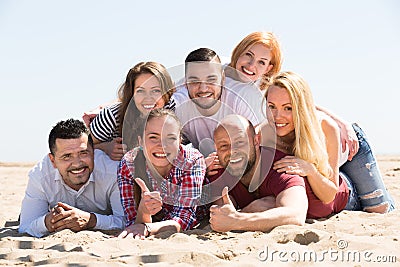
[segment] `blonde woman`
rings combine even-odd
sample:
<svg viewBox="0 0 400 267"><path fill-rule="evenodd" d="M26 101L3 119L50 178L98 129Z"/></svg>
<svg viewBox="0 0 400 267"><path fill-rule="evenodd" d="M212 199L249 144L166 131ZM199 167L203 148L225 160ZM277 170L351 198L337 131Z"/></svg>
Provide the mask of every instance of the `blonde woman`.
<svg viewBox="0 0 400 267"><path fill-rule="evenodd" d="M263 31L256 31L244 37L234 49L231 56L231 61L225 70L228 77L243 82L254 82L262 92L268 87L271 77L281 71L283 59L280 43L277 37L273 32ZM317 109L327 114L339 125L342 142L342 150L344 151L347 146L350 151L348 159L350 160L357 153L358 147L358 142L356 134L353 130L351 124L335 115L330 111L317 105Z"/></svg>
<svg viewBox="0 0 400 267"><path fill-rule="evenodd" d="M281 48L278 39L274 33L265 31L258 31L249 34L241 40L232 52L231 61L225 69L226 76L234 80L246 83L254 83L262 92L268 87L271 77L279 72L281 68L283 58ZM357 152L358 148L358 140L356 134L353 129L351 124L341 119L331 112L321 107L316 108L322 111L332 118L339 125L342 147L342 151L349 150L348 158L350 161ZM216 169L221 167L214 153L215 160L207 169L209 175L216 174ZM226 84L229 85L228 81Z"/></svg>
<svg viewBox="0 0 400 267"><path fill-rule="evenodd" d="M271 79L271 84L267 89L265 95L267 103L267 114L270 124L274 124L276 135L276 148L290 155L276 162L273 168L280 172L299 175L305 178L309 204L308 217L315 218L324 217L332 213L338 212L344 209L383 213L394 209L394 203L385 187L373 154L363 131L356 124L352 124L358 138L360 148L351 161L347 160L347 153L342 153L338 126L332 119L323 113L316 110L311 92L307 83L303 78L292 72L282 72ZM262 133L265 133L265 126Z"/></svg>

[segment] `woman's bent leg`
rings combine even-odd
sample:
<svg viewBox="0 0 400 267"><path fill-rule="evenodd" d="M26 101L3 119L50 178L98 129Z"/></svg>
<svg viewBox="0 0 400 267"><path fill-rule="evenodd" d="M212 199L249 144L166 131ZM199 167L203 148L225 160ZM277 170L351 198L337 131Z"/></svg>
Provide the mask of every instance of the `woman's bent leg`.
<svg viewBox="0 0 400 267"><path fill-rule="evenodd" d="M347 210L353 210L357 211L361 210L361 207L356 189L355 190L354 186L349 178L344 172L340 172L340 175L344 181L345 182L346 182L349 192L348 200L347 204L344 209Z"/></svg>
<svg viewBox="0 0 400 267"><path fill-rule="evenodd" d="M348 176L355 188L358 194L361 206L364 211L371 212L385 213L394 209L394 202L385 186L375 157L368 142L367 138L364 132L357 124L353 124L353 127L357 135L360 147L358 152L351 161L348 161L340 167L340 171L344 172Z"/></svg>

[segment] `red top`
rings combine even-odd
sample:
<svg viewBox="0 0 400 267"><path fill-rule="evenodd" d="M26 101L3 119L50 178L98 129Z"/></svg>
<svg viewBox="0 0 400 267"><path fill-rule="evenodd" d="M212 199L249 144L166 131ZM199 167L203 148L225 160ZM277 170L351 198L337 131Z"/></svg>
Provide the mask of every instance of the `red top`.
<svg viewBox="0 0 400 267"><path fill-rule="evenodd" d="M239 179L232 176L227 172L222 169L219 173L211 177L209 181L214 182L218 179L218 184L222 185L214 190L218 190L219 193L226 184L231 188L229 194L233 197L237 204L237 208L242 209L255 200L267 196L272 196L276 197L283 191L293 186L300 186L305 187L304 179L297 175L291 175L284 173L279 173L275 170L271 168L273 163L287 155L282 152L268 147L261 147L261 157L260 161L261 167L261 173L260 177L264 177L263 181L259 181L262 183L257 189L258 192L249 193L248 188L238 181ZM229 186L234 183L231 181L238 182L233 187Z"/></svg>
<svg viewBox="0 0 400 267"><path fill-rule="evenodd" d="M326 217L331 214L340 212L344 209L348 201L349 191L346 182L339 175L339 187L334 200L326 205L319 199L315 196L307 179L305 179L306 191L308 199L308 205L309 205L307 214L307 218L317 219L319 218Z"/></svg>
<svg viewBox="0 0 400 267"><path fill-rule="evenodd" d="M279 173L272 169L272 163L288 155L280 151L267 147L261 147L261 175L264 179L256 192L250 193L247 188L238 180L240 179L232 176L222 168L216 175L210 176L210 182L213 182L213 191L216 190L216 194L222 191L223 186L227 186L230 188L229 193L237 203L237 209L242 209L255 200L267 196L272 196L276 197L283 191L293 186L300 186L305 187L308 200L308 206L307 218L318 218L325 217L333 213L337 213L344 209L347 203L349 193L346 182L340 177L339 180L339 189L334 200L331 203L325 204L315 196L306 178L301 177L297 175L291 175L284 173Z"/></svg>

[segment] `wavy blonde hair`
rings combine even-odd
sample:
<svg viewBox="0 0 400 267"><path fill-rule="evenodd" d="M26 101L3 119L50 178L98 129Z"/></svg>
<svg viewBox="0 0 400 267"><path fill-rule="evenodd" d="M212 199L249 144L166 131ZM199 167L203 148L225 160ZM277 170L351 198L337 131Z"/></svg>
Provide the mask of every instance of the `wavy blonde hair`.
<svg viewBox="0 0 400 267"><path fill-rule="evenodd" d="M290 97L291 101L295 136L295 140L293 152L294 156L314 164L320 173L326 177L331 176L332 170L329 163L325 140L325 136L318 118L312 94L308 84L301 76L293 72L286 71L288 72L282 72L271 78L271 84L267 89L265 93L265 99L268 100L268 91L271 86L277 86L286 89Z"/></svg>

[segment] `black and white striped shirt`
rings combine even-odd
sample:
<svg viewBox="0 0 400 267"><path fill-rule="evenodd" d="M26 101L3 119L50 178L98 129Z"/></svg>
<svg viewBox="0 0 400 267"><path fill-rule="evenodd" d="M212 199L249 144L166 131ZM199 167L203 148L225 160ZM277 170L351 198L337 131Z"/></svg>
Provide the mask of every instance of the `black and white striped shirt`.
<svg viewBox="0 0 400 267"><path fill-rule="evenodd" d="M90 124L90 130L93 136L98 140L102 142L108 142L112 141L115 137L121 137L121 132L120 134L118 130L119 126L119 111L121 107L121 102L118 102L102 109L99 113L93 120ZM176 105L175 101L172 96L169 102L163 107L165 108L174 111Z"/></svg>

